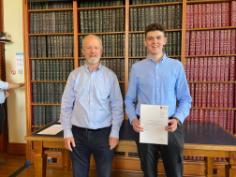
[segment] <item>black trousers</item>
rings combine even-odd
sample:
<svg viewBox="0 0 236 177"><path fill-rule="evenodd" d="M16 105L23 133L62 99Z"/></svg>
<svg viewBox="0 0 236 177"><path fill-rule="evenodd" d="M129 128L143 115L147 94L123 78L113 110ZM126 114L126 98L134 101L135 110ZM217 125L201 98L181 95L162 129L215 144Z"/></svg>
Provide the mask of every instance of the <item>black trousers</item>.
<svg viewBox="0 0 236 177"><path fill-rule="evenodd" d="M0 133L1 135L4 131L4 124L6 116L4 103L2 104L0 104Z"/></svg>
<svg viewBox="0 0 236 177"><path fill-rule="evenodd" d="M182 177L183 175L183 148L184 142L183 131L183 127L182 125L178 125L178 127L176 131L172 133L170 131L168 134L168 145L161 145L151 144L139 143L139 133L136 133L136 142L138 149L139 156L141 161L141 167L144 173L144 177L158 177L157 170L158 159L161 158L164 164L165 171L167 177Z"/></svg>
<svg viewBox="0 0 236 177"><path fill-rule="evenodd" d="M104 128L96 130L87 129L78 127L72 126L72 131L75 141L76 146L73 150L71 154L72 161L73 175L75 177L88 177L89 173L90 160L90 156L93 155L95 160L96 166L97 177L111 177L112 165L112 159L114 154L114 150L110 150L109 143L109 138L111 127Z"/></svg>

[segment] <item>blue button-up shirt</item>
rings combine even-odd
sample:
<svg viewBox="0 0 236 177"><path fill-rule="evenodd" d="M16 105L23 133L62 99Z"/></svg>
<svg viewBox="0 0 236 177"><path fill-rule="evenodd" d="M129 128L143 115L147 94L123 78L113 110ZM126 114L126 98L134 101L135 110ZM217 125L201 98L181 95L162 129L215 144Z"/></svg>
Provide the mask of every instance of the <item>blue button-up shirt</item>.
<svg viewBox="0 0 236 177"><path fill-rule="evenodd" d="M0 80L0 104L4 103L6 98L5 91L6 90L8 89L8 83Z"/></svg>
<svg viewBox="0 0 236 177"><path fill-rule="evenodd" d="M129 118L130 122L138 115L140 115L140 104L164 105L168 106L168 116L177 118L183 123L185 118L189 115L192 100L190 94L188 85L183 67L181 63L177 60L169 58L165 55L164 55L158 64L153 60L148 58L134 64L131 70L128 90L125 101L126 107L126 111ZM176 104L178 100L178 105Z"/></svg>
<svg viewBox="0 0 236 177"><path fill-rule="evenodd" d="M64 137L73 137L71 130L72 125L85 128L94 129L102 128L112 126L110 136L119 138L119 132L121 124L123 120L123 101L117 77L111 70L101 64L96 71L90 72L87 65L85 65L78 68L71 72L68 78L67 82L62 98L61 111L60 120L63 127L64 133Z"/></svg>

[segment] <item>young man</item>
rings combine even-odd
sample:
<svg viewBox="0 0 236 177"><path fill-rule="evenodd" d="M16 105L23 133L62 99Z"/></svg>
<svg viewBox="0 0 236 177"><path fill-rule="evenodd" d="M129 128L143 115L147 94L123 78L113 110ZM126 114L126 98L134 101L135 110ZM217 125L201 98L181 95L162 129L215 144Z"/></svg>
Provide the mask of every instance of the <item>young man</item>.
<svg viewBox="0 0 236 177"><path fill-rule="evenodd" d="M145 129L140 124L139 118L140 112L140 104L163 105L168 106L168 117L169 115L168 125L165 130L168 131L168 145L149 144L139 143L138 136L136 141L141 162L141 167L144 173L144 177L157 177L157 163L159 158L161 157L163 161L167 177L182 177L183 171L182 169L183 165L183 146L184 142L182 126L184 119L188 116L191 105L191 98L188 85L182 64L177 60L169 58L163 51L163 49L167 41L165 34L165 30L160 24L152 24L147 26L145 32L145 45L147 49L147 58L133 65L131 70L130 77L129 86L125 101L127 115L128 113L129 120L134 130L138 134Z"/></svg>
<svg viewBox="0 0 236 177"><path fill-rule="evenodd" d="M84 38L82 46L82 52L86 60L85 65L81 66L70 73L62 98L61 113L61 121L64 131L64 140L65 148L71 151L73 174L74 177L88 177L89 172L90 158L91 154L93 154L96 164L97 177L110 177L111 175L113 151L119 140L119 132L121 124L123 120L123 101L117 77L112 71L104 66L100 62L100 58L102 54L102 43L98 36L93 35L89 35Z"/></svg>

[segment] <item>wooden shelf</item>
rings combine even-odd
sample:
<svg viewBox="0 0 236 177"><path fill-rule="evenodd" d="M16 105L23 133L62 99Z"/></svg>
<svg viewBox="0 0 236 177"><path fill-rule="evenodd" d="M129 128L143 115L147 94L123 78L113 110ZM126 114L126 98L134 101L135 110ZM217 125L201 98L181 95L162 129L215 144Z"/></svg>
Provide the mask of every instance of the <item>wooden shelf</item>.
<svg viewBox="0 0 236 177"><path fill-rule="evenodd" d="M204 28L200 28L186 29L186 31L200 31L215 30L223 30L232 29L236 29L236 26L226 26L222 27L216 27Z"/></svg>
<svg viewBox="0 0 236 177"><path fill-rule="evenodd" d="M91 10L103 10L118 9L126 7L123 5L121 6L104 6L100 7L102 6L98 7L99 6L93 7L80 7L79 6L78 11Z"/></svg>
<svg viewBox="0 0 236 177"><path fill-rule="evenodd" d="M124 59L124 56L107 56L99 58L102 60L103 59ZM85 57L79 57L79 59L85 60Z"/></svg>
<svg viewBox="0 0 236 177"><path fill-rule="evenodd" d="M147 57L148 56L130 56L129 59L143 59ZM170 58L179 58L182 56L178 55L169 55Z"/></svg>
<svg viewBox="0 0 236 177"><path fill-rule="evenodd" d="M177 31L181 32L182 29L166 29L166 32L179 32ZM134 34L145 33L145 31L129 31L129 34Z"/></svg>
<svg viewBox="0 0 236 177"><path fill-rule="evenodd" d="M190 55L185 57L188 58L200 58L215 57L235 57L236 55L236 54L220 54L218 55Z"/></svg>
<svg viewBox="0 0 236 177"><path fill-rule="evenodd" d="M236 108L232 108L220 107L192 107L192 109L199 110L199 109L208 110L219 110L232 111L236 111Z"/></svg>
<svg viewBox="0 0 236 177"><path fill-rule="evenodd" d="M190 4L204 3L215 3L226 2L230 2L233 0L191 0L187 1L188 6Z"/></svg>
<svg viewBox="0 0 236 177"><path fill-rule="evenodd" d="M35 80L33 81L32 79L31 83L66 83L66 80Z"/></svg>
<svg viewBox="0 0 236 177"><path fill-rule="evenodd" d="M71 33L30 33L29 36L61 36L70 35L74 35L72 31Z"/></svg>
<svg viewBox="0 0 236 177"><path fill-rule="evenodd" d="M165 2L161 3L155 3L141 4L130 5L130 8L135 8L138 7L136 8L148 7L163 6L177 5L181 4L182 6L182 2Z"/></svg>
<svg viewBox="0 0 236 177"><path fill-rule="evenodd" d="M58 60L56 59L61 60L66 60L71 59L72 60L75 58L73 57L43 57L37 58L39 57L35 58L28 58L31 60Z"/></svg>
<svg viewBox="0 0 236 177"><path fill-rule="evenodd" d="M59 106L62 104L60 103L36 103L32 102L31 105L34 106Z"/></svg>
<svg viewBox="0 0 236 177"><path fill-rule="evenodd" d="M56 9L52 8L54 9L36 9L28 10L29 13L37 13L52 12L59 12L62 11L60 12L69 11L73 11L73 8L54 8Z"/></svg>
<svg viewBox="0 0 236 177"><path fill-rule="evenodd" d="M121 31L117 32L96 32L82 33L78 33L79 36L85 36L89 34L102 35L106 35L119 34L124 34L124 31Z"/></svg>

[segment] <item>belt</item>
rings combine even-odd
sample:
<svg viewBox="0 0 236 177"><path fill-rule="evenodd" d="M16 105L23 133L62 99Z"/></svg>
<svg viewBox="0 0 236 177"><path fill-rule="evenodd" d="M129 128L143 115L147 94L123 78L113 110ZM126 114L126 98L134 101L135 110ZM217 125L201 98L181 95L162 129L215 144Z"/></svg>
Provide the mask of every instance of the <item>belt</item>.
<svg viewBox="0 0 236 177"><path fill-rule="evenodd" d="M110 127L112 126L106 127L95 129L86 128L82 127L78 127L73 125L73 127L79 130L80 131L89 131L93 132L105 130L112 128Z"/></svg>

